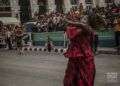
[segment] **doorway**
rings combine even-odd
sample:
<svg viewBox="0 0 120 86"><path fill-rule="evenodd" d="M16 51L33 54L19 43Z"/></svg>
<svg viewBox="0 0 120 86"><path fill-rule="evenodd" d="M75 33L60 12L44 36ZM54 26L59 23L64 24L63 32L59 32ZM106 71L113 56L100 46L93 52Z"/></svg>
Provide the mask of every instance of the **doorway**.
<svg viewBox="0 0 120 86"><path fill-rule="evenodd" d="M30 20L31 18L31 9L30 0L19 0L20 10L20 19L22 23L24 23Z"/></svg>
<svg viewBox="0 0 120 86"><path fill-rule="evenodd" d="M55 0L56 10L57 11L63 13L64 9L63 11L64 7L63 9L64 5L64 1L62 0Z"/></svg>
<svg viewBox="0 0 120 86"><path fill-rule="evenodd" d="M47 11L47 0L38 0L39 10L39 14L45 14Z"/></svg>

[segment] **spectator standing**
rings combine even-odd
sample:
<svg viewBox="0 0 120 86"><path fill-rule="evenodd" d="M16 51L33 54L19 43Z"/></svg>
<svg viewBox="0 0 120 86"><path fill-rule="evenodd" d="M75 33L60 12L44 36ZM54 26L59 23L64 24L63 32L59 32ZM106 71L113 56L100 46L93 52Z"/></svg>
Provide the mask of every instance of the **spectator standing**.
<svg viewBox="0 0 120 86"><path fill-rule="evenodd" d="M12 33L7 29L6 33L5 34L6 39L6 43L8 47L9 50L13 49L12 48L12 43L11 39Z"/></svg>
<svg viewBox="0 0 120 86"><path fill-rule="evenodd" d="M115 41L117 49L119 49L120 47L120 18L116 18L118 19L114 21L116 21L115 28Z"/></svg>
<svg viewBox="0 0 120 86"><path fill-rule="evenodd" d="M45 45L46 48L48 52L51 52L53 49L53 44L51 39L48 35L47 41Z"/></svg>
<svg viewBox="0 0 120 86"><path fill-rule="evenodd" d="M23 32L22 27L16 26L15 32L16 40L17 49L19 52L19 54L22 54L22 44Z"/></svg>

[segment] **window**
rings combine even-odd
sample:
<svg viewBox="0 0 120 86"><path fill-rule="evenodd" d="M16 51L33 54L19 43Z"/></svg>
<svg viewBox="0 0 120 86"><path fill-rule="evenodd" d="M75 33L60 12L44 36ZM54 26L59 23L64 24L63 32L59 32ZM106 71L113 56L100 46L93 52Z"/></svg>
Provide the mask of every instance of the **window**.
<svg viewBox="0 0 120 86"><path fill-rule="evenodd" d="M19 1L19 5L22 6L29 6L30 4L30 0L17 0Z"/></svg>
<svg viewBox="0 0 120 86"><path fill-rule="evenodd" d="M0 17L4 17L2 16L6 17L10 17L11 15L11 9L10 4L10 0L0 0Z"/></svg>
<svg viewBox="0 0 120 86"><path fill-rule="evenodd" d="M105 3L112 3L112 0L105 0Z"/></svg>
<svg viewBox="0 0 120 86"><path fill-rule="evenodd" d="M47 0L38 0L39 10L39 14L45 14L47 10Z"/></svg>
<svg viewBox="0 0 120 86"><path fill-rule="evenodd" d="M46 0L38 0L38 5L43 6L47 4Z"/></svg>
<svg viewBox="0 0 120 86"><path fill-rule="evenodd" d="M76 5L78 0L70 0L72 5Z"/></svg>
<svg viewBox="0 0 120 86"><path fill-rule="evenodd" d="M0 0L0 11L4 12L3 11L5 12L6 10L7 12L11 11L10 2L10 0Z"/></svg>
<svg viewBox="0 0 120 86"><path fill-rule="evenodd" d="M92 0L85 0L86 4L88 4L92 3Z"/></svg>
<svg viewBox="0 0 120 86"><path fill-rule="evenodd" d="M0 6L10 6L10 0L0 0Z"/></svg>

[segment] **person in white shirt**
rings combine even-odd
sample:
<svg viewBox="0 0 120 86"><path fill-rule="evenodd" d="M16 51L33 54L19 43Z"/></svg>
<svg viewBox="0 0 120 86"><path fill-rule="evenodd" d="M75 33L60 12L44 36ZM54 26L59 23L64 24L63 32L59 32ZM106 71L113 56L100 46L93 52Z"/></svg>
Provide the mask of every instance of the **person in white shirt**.
<svg viewBox="0 0 120 86"><path fill-rule="evenodd" d="M6 36L6 43L8 47L9 51L10 50L12 49L11 36L12 34L8 29L5 34Z"/></svg>

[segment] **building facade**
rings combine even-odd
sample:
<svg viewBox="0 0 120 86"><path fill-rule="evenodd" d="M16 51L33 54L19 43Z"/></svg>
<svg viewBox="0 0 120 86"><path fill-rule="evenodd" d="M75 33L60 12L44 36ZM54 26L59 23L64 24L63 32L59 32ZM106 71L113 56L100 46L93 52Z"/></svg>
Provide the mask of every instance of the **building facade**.
<svg viewBox="0 0 120 86"><path fill-rule="evenodd" d="M23 22L28 20L32 18L33 18L35 13L38 12L42 14L43 13L55 11L64 12L66 13L67 12L73 7L77 6L81 3L82 3L84 8L88 8L86 9L92 8L97 6L104 7L108 4L106 3L113 2L113 0L0 0L0 17L4 16L9 17L15 17L19 19ZM115 3L120 3L120 0L114 0Z"/></svg>
<svg viewBox="0 0 120 86"><path fill-rule="evenodd" d="M7 16L11 16L12 15L10 2L9 0L8 1L6 0L7 1L1 0L0 1L0 17L4 16L2 15Z"/></svg>
<svg viewBox="0 0 120 86"><path fill-rule="evenodd" d="M18 0L0 0L0 17L18 17L19 19L19 15L20 11L19 12L20 8L19 10Z"/></svg>

